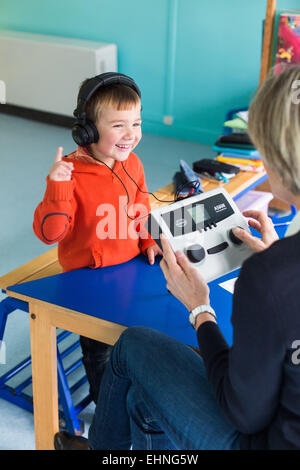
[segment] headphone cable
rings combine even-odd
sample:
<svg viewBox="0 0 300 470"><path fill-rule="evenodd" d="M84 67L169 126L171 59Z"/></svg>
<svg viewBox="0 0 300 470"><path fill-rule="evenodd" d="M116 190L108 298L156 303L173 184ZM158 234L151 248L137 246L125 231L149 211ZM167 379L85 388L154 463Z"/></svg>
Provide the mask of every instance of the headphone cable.
<svg viewBox="0 0 300 470"><path fill-rule="evenodd" d="M124 210L126 214L129 219L137 221L141 219L143 219L149 216L149 213L146 215L138 218L132 217L129 215L126 208L128 207L130 200L129 194L127 189L125 185L119 176L115 173L113 169L111 168L105 163L103 161L97 160L100 163L105 165L118 179L124 188L127 196L127 202L124 206ZM137 186L138 188L138 186L135 182L125 170L125 171L128 175L134 182ZM123 162L121 162L122 164L123 169L124 169Z"/></svg>
<svg viewBox="0 0 300 470"><path fill-rule="evenodd" d="M136 186L141 193L152 195L157 201L164 203L172 203L178 200L185 199L191 195L191 191L187 196L179 198L179 193L183 188L187 186L191 186L191 190L194 189L193 193L199 188L200 184L198 181L193 181L182 184L176 192L173 200L161 200L158 198L151 192L141 190L136 182L127 171L124 166L122 161L121 163L122 167L125 172L129 178L133 181ZM128 207L130 200L128 191L125 185L119 176L115 173L113 169L108 166L107 164L102 161L98 160L93 157L98 162L105 165L118 179L124 188L127 196L127 202L124 206L124 210L126 214L129 219L137 221L149 217L150 213L141 217L136 218L129 216L126 208Z"/></svg>
<svg viewBox="0 0 300 470"><path fill-rule="evenodd" d="M170 201L171 200L161 200L154 195L154 193L146 191L141 190L140 188L134 179L129 174L125 168L123 164L123 162L121 162L123 169L127 175L134 183L137 187L140 192L143 193L148 193L148 194L153 196L154 198L160 202L162 202L171 203L176 201L175 197L174 195L174 199Z"/></svg>

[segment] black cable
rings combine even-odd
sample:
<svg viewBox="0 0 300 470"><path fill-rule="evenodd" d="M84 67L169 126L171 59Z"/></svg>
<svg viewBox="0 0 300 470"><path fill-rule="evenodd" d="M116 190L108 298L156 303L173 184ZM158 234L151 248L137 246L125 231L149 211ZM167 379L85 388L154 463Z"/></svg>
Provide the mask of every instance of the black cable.
<svg viewBox="0 0 300 470"><path fill-rule="evenodd" d="M134 183L136 185L140 192L145 193L147 193L151 195L157 200L160 202L175 202L176 199L175 198L171 201L166 200L161 200L158 198L151 192L141 190L138 185L135 181L129 174L125 168L123 164L123 162L121 162L123 169L127 175Z"/></svg>
<svg viewBox="0 0 300 470"><path fill-rule="evenodd" d="M199 181L193 181L182 184L176 192L174 196L174 199L170 201L166 200L161 200L158 198L151 192L141 190L136 182L129 174L125 168L122 161L121 163L122 167L127 175L134 183L140 192L149 194L153 196L157 201L165 203L172 203L185 198L189 197L189 195L179 198L179 193L183 188L187 186L191 186L191 189L195 187L195 192L200 186ZM128 207L130 200L128 191L125 185L119 176L115 173L113 169L108 166L107 164L102 161L95 159L100 163L104 164L118 179L124 188L127 196L127 202L124 206L124 210L126 214L129 219L137 221L145 218L149 216L149 212L147 215L137 218L129 216L126 208Z"/></svg>
<svg viewBox="0 0 300 470"><path fill-rule="evenodd" d="M190 196L190 192L188 195L184 196L180 196L179 193L186 187L191 187L191 189L195 188L195 193L200 186L200 182L196 180L188 182L187 182L180 185L177 190L175 194L175 200L178 201Z"/></svg>
<svg viewBox="0 0 300 470"><path fill-rule="evenodd" d="M110 168L107 164L102 161L99 161L99 163L101 163L105 165L119 180L123 186L125 190L127 197L127 202L124 206L124 209L126 214L129 219L133 220L137 220L139 219L129 216L127 211L126 208L128 205L130 201L129 194L127 189L125 185L119 176L114 172L112 168ZM146 215L148 216L143 216L142 218L148 217L149 214ZM122 165L123 167L123 164Z"/></svg>
<svg viewBox="0 0 300 470"><path fill-rule="evenodd" d="M179 193L183 188L187 186L195 189L195 192L200 186L200 182L196 180L184 183L179 187L174 195L174 199L170 201L166 200L161 200L155 196L155 194L151 192L141 190L138 185L135 181L129 174L125 168L123 164L123 162L121 162L123 168L125 172L128 176L134 183L136 185L140 192L145 193L147 193L151 195L157 200L164 203L167 202L171 203L176 202L179 198ZM189 194L186 196L184 196L180 198L180 199L184 199L189 196Z"/></svg>

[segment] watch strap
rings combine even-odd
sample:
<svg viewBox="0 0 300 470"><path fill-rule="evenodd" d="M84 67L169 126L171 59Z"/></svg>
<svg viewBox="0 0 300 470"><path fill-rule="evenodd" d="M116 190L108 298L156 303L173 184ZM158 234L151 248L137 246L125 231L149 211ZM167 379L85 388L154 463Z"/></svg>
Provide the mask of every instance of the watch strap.
<svg viewBox="0 0 300 470"><path fill-rule="evenodd" d="M193 327L195 324L196 318L199 314L204 313L206 312L210 314L216 319L216 314L213 308L209 305L199 305L190 312L189 318L190 322L192 325Z"/></svg>

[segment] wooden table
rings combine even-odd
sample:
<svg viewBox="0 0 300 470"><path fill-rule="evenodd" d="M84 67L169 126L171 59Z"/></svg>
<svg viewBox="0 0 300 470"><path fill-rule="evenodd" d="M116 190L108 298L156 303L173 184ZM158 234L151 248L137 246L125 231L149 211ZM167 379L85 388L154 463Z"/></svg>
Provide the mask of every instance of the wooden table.
<svg viewBox="0 0 300 470"><path fill-rule="evenodd" d="M6 290L7 295L24 301L29 302L33 389L34 417L36 444L36 449L53 449L53 436L59 430L58 413L57 371L56 348L56 327L65 330L113 345L124 330L126 326L100 318L86 314L75 309L65 308L54 303L46 302L35 297L14 292L6 287L59 274L62 271L57 259L57 246L42 255L5 275L0 278L0 287ZM242 172L224 186L230 194L234 197L261 181L265 178L265 174L261 174L246 172ZM166 201L170 199L173 189L173 185L167 185L155 193L158 198ZM203 185L205 191L216 188L219 183L205 181ZM162 204L151 197L152 209Z"/></svg>

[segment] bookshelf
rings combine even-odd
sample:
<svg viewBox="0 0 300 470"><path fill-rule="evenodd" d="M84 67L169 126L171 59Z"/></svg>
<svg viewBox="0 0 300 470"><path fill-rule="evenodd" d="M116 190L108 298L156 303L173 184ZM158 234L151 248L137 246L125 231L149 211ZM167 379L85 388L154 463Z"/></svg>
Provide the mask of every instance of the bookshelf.
<svg viewBox="0 0 300 470"><path fill-rule="evenodd" d="M259 85L264 81L267 76L269 68L269 62L270 58L273 39L273 27L276 8L276 0L267 0L266 13L264 28L263 42L262 51L261 64Z"/></svg>

